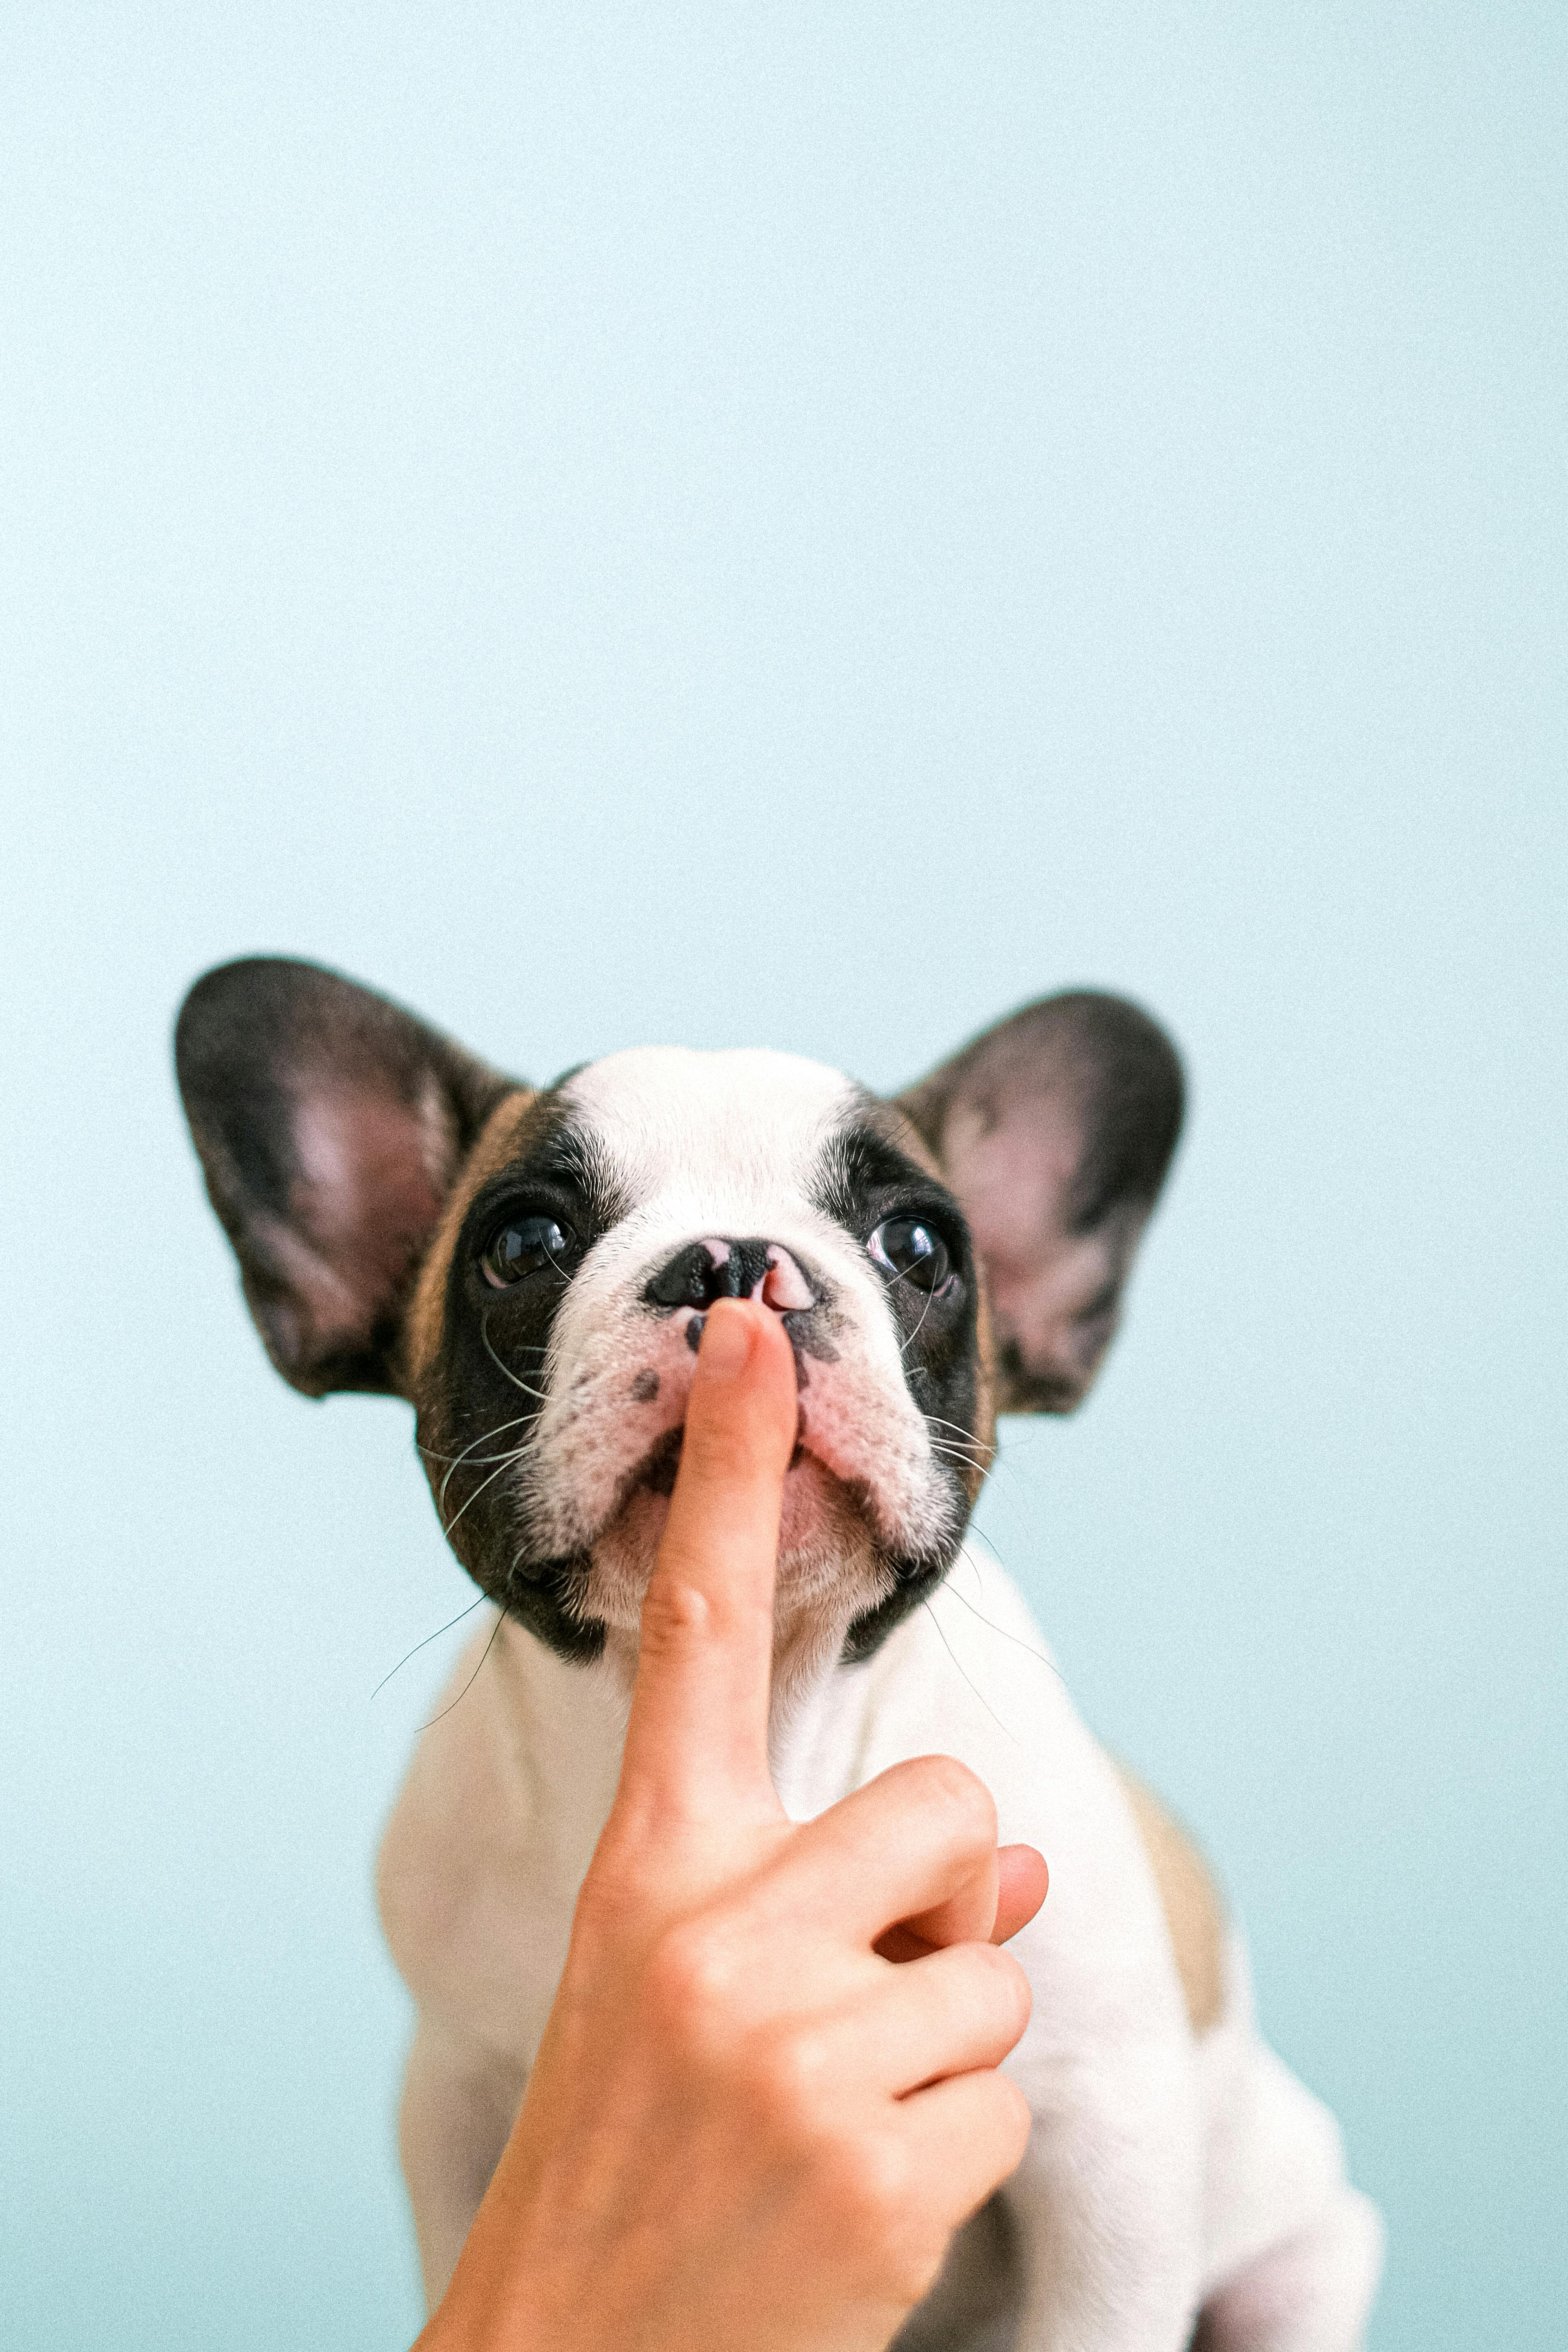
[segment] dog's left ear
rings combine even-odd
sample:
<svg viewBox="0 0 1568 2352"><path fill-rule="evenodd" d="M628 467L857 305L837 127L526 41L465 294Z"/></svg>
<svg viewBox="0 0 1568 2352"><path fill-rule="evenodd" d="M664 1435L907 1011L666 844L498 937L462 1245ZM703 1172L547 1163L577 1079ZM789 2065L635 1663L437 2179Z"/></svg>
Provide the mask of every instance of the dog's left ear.
<svg viewBox="0 0 1568 2352"><path fill-rule="evenodd" d="M399 1346L407 1296L456 1175L491 1111L515 1087L400 1006L324 968L283 959L256 957L211 971L190 990L175 1027L175 1063L180 1089L212 1202L238 1258L245 1296L272 1362L291 1386L314 1398L342 1390L400 1393Z"/></svg>
<svg viewBox="0 0 1568 2352"><path fill-rule="evenodd" d="M1181 1060L1162 1029L1141 1009L1114 996L1079 991L1029 1004L979 1037L900 1098L899 1105L932 1151L966 1216L984 1267L996 1353L997 1411L1070 1412L1087 1392L1117 1327L1123 1289L1141 1235L1161 1189L1179 1135L1184 1094Z"/></svg>

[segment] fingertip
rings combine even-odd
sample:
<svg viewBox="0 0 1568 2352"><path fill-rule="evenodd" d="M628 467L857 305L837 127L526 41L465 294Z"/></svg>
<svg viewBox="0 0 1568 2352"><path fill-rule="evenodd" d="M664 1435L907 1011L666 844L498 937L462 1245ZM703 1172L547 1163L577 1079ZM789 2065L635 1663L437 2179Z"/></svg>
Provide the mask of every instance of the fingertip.
<svg viewBox="0 0 1568 2352"><path fill-rule="evenodd" d="M1008 2176L1018 2168L1027 2148L1033 2127L1033 2116L1027 2098L1021 2087L1008 2077L999 2074L997 2078L1014 2095L1009 2102L1013 2140L1016 2152L1007 2168Z"/></svg>
<svg viewBox="0 0 1568 2352"><path fill-rule="evenodd" d="M1031 1845L1018 1843L997 1850L998 1891L995 1921L991 1940L999 1946L1017 1933L1037 1916L1048 1893L1049 1871L1044 1856Z"/></svg>
<svg viewBox="0 0 1568 2352"><path fill-rule="evenodd" d="M705 1316L698 1352L698 1381L704 1386L737 1377L749 1362L757 1331L757 1319L750 1301L723 1299L715 1302Z"/></svg>
<svg viewBox="0 0 1568 2352"><path fill-rule="evenodd" d="M757 1300L720 1300L709 1310L701 1335L689 1409L689 1425L718 1430L737 1425L733 1416L757 1426L752 1413L757 1410L773 1424L780 1450L793 1449L797 1411L794 1352L779 1315Z"/></svg>
<svg viewBox="0 0 1568 2352"><path fill-rule="evenodd" d="M698 1354L698 1370L711 1378L735 1377L753 1360L793 1362L793 1352L780 1315L759 1299L725 1298L715 1301L706 1313Z"/></svg>

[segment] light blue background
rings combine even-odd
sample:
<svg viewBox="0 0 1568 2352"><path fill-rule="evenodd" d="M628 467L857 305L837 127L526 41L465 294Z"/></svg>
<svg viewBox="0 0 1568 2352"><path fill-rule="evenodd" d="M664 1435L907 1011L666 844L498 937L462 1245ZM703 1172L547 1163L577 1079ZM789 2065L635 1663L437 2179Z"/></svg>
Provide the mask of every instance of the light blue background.
<svg viewBox="0 0 1568 2352"><path fill-rule="evenodd" d="M406 2342L416 2322L390 2114L405 2024L367 1895L376 1828L456 1635L374 1685L468 1589L439 1542L401 1410L287 1392L245 1323L172 1094L167 1030L187 982L247 949L315 954L376 981L514 1067L545 1075L637 1041L769 1043L893 1084L1034 992L1077 980L1121 986L1169 1022L1191 1059L1190 1132L1112 1363L1075 1423L1015 1426L984 1516L1093 1718L1200 1826L1247 1922L1277 2043L1342 2116L1392 2250L1377 2352L1558 2347L1566 2303L1564 2140L1564 13L1561 7L177 8L13 12L3 78L6 824L5 2334L17 2347L341 2351Z"/></svg>

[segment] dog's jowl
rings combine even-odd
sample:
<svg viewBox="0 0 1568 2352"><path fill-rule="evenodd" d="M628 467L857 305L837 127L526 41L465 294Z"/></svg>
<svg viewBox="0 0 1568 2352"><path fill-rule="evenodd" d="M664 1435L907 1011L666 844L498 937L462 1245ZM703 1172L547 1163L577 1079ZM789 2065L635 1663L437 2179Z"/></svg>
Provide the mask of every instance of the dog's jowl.
<svg viewBox="0 0 1568 2352"><path fill-rule="evenodd" d="M1076 992L1025 1007L892 1102L818 1065L772 1052L616 1054L540 1089L504 1076L393 1003L318 967L268 958L223 966L192 989L176 1029L178 1078L212 1201L238 1257L246 1297L274 1366L308 1396L364 1389L406 1399L443 1528L495 1610L458 1671L462 1701L423 1736L384 1845L379 1879L388 1938L420 2011L401 2109L403 2155L430 2301L440 2294L514 2116L563 1963L574 1896L613 1795L641 1599L668 1504L702 1320L716 1298L758 1297L779 1316L795 1352L801 1424L784 1500L777 1593L773 1747L781 1795L797 1817L816 1813L900 1758L943 1750L969 1763L995 1795L1003 1832L1047 1853L1052 1895L1013 1947L1034 1985L1034 2018L1007 2066L1029 2098L1035 2129L1018 2174L963 2232L900 2346L1024 2352L1349 2352L1361 2342L1380 2260L1376 2214L1346 2182L1334 2124L1257 2035L1243 1956L1194 1851L1150 1795L1108 1761L1074 1713L1018 1595L963 1538L1002 1411L1069 1412L1086 1391L1114 1332L1131 1262L1172 1158L1183 1114L1180 1063L1157 1025L1120 999ZM988 1630L984 1688L960 1665L959 1617Z"/></svg>

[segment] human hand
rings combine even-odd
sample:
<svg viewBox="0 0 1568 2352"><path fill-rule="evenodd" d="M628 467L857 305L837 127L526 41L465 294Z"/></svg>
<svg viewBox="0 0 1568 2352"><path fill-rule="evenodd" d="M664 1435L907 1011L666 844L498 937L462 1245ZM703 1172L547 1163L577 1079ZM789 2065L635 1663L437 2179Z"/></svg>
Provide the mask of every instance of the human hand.
<svg viewBox="0 0 1568 2352"><path fill-rule="evenodd" d="M1021 1969L994 1946L1032 1917L1045 1894L1045 1864L1029 1847L997 1851L994 1806L979 1780L952 1759L927 1758L896 1767L807 1824L788 1821L768 1773L767 1730L779 1512L797 1420L792 1351L775 1314L750 1302L720 1302L709 1314L690 1396L681 1464L643 1613L639 1661L617 1797L582 1889L563 1975L519 2117L443 2301L419 2342L432 2352L880 2352L934 2277L953 2231L1016 2168L1029 2131L1024 2096L996 2068L1025 2030L1031 1997Z"/></svg>

